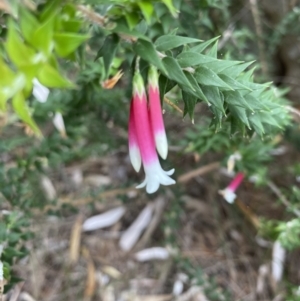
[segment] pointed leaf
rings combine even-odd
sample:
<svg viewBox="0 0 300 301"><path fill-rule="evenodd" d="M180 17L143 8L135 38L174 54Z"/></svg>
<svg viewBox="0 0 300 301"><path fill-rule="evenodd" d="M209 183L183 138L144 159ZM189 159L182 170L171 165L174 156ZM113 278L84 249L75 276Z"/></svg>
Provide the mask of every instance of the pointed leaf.
<svg viewBox="0 0 300 301"><path fill-rule="evenodd" d="M171 57L166 57L162 60L166 70L168 70L168 77L176 82L186 86L194 90L193 86L191 84L187 78L179 65L175 59Z"/></svg>
<svg viewBox="0 0 300 301"><path fill-rule="evenodd" d="M119 39L118 35L114 34L110 34L112 35L107 36L102 46L98 52L96 56L95 60L101 57L103 57L104 65L106 73L105 79L108 75L108 71L109 73L110 66L114 57L119 44L120 39Z"/></svg>
<svg viewBox="0 0 300 301"><path fill-rule="evenodd" d="M200 53L203 51L210 45L220 38L220 36L214 38L204 42L198 45L191 48L190 51Z"/></svg>
<svg viewBox="0 0 300 301"><path fill-rule="evenodd" d="M168 73L164 65L158 55L152 43L148 41L140 39L138 39L136 43L133 45L133 49L137 55L138 55L145 60L158 68L166 74L168 74Z"/></svg>
<svg viewBox="0 0 300 301"><path fill-rule="evenodd" d="M21 7L20 12L20 25L21 31L25 39L29 42L31 41L33 34L40 25L40 24L34 15L31 14L28 10Z"/></svg>
<svg viewBox="0 0 300 301"><path fill-rule="evenodd" d="M253 109L244 98L239 91L224 91L223 94L225 98L225 100L228 104L236 106L240 106L241 107L251 109L249 110L253 111Z"/></svg>
<svg viewBox="0 0 300 301"><path fill-rule="evenodd" d="M218 44L218 39L214 44L209 51L207 51L206 55L210 56L214 58L217 58Z"/></svg>
<svg viewBox="0 0 300 301"><path fill-rule="evenodd" d="M182 96L184 103L184 110L183 117L188 113L192 122L193 124L194 122L194 112L195 106L197 102L197 98L193 95L184 91L182 91Z"/></svg>
<svg viewBox="0 0 300 301"><path fill-rule="evenodd" d="M71 88L75 86L69 81L62 76L60 74L57 70L50 65L44 65L41 69L37 77L41 84L47 87L66 88Z"/></svg>
<svg viewBox="0 0 300 301"><path fill-rule="evenodd" d="M230 77L235 78L248 67L255 62L253 61L249 62L247 62L239 65L230 67L226 69L223 73Z"/></svg>
<svg viewBox="0 0 300 301"><path fill-rule="evenodd" d="M205 67L213 71L218 74L230 67L235 66L242 63L241 61L237 61L223 60L215 60L210 62L204 63L204 65Z"/></svg>
<svg viewBox="0 0 300 301"><path fill-rule="evenodd" d="M178 13L177 9L174 6L172 2L172 0L162 0L162 1L168 8L170 12L173 16L173 17L177 17Z"/></svg>
<svg viewBox="0 0 300 301"><path fill-rule="evenodd" d="M19 92L13 97L12 102L12 104L15 111L20 118L22 120L30 126L35 133L39 136L41 136L41 133L38 127L31 117L24 97L22 93L23 92Z"/></svg>
<svg viewBox="0 0 300 301"><path fill-rule="evenodd" d="M222 96L218 88L217 87L213 87L201 86L202 88L202 90L206 97L209 103L212 104L225 115L224 105L224 101Z"/></svg>
<svg viewBox="0 0 300 301"><path fill-rule="evenodd" d="M192 94L196 96L203 101L210 105L209 101L208 100L202 90L198 83L192 74L186 71L184 71L184 73L187 78L192 86L194 90L195 91L191 91Z"/></svg>
<svg viewBox="0 0 300 301"><path fill-rule="evenodd" d="M236 80L231 77L228 76L224 74L218 74L219 77L226 83L231 87L236 90L245 90L252 91L249 87L240 83Z"/></svg>
<svg viewBox="0 0 300 301"><path fill-rule="evenodd" d="M264 128L262 124L261 120L258 114L254 114L249 117L249 120L251 124L255 130L259 135L263 135L264 133Z"/></svg>
<svg viewBox="0 0 300 301"><path fill-rule="evenodd" d="M228 108L230 112L231 112L234 117L240 119L244 124L250 128L249 121L247 116L246 111L244 108L232 105L228 105Z"/></svg>
<svg viewBox="0 0 300 301"><path fill-rule="evenodd" d="M54 36L55 46L55 50L60 57L65 57L69 55L75 51L82 43L88 39L89 39L89 36L87 35L78 34L74 33L55 33Z"/></svg>
<svg viewBox="0 0 300 301"><path fill-rule="evenodd" d="M183 68L199 65L205 64L211 62L215 61L217 60L208 56L204 55L195 52L189 51L185 51L187 52L183 52L177 56L177 58L179 65Z"/></svg>
<svg viewBox="0 0 300 301"><path fill-rule="evenodd" d="M150 24L153 13L154 10L153 5L150 1L137 1L137 3L143 14L145 18L147 23Z"/></svg>
<svg viewBox="0 0 300 301"><path fill-rule="evenodd" d="M155 42L156 49L159 51L166 51L183 45L191 43L201 42L201 40L193 38L185 37L181 36L169 35L162 35L164 36L160 36Z"/></svg>
<svg viewBox="0 0 300 301"><path fill-rule="evenodd" d="M232 90L232 88L228 85L214 72L205 67L201 67L197 68L195 73L194 75L196 79L199 83L203 85L221 87L230 90Z"/></svg>

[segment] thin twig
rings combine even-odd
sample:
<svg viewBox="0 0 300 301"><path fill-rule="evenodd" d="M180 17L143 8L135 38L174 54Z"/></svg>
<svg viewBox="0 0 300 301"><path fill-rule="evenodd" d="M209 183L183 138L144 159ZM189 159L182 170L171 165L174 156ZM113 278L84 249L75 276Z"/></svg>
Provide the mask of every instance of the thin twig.
<svg viewBox="0 0 300 301"><path fill-rule="evenodd" d="M267 60L265 54L265 47L263 39L263 30L257 2L257 0L249 0L250 4L251 11L253 18L256 32L259 51L259 55L263 74L266 76L268 75L268 65Z"/></svg>
<svg viewBox="0 0 300 301"><path fill-rule="evenodd" d="M288 200L286 197L280 190L272 181L268 181L267 185L276 195L279 199L286 207L290 209L292 206L292 205ZM293 213L298 217L300 217L300 211L296 209L292 209Z"/></svg>
<svg viewBox="0 0 300 301"><path fill-rule="evenodd" d="M214 170L218 169L220 166L220 162L214 162L209 164L198 168L194 170L188 172L178 177L178 183L183 183L187 182L193 178L194 178L197 176L199 176L207 173Z"/></svg>
<svg viewBox="0 0 300 301"><path fill-rule="evenodd" d="M101 26L103 26L105 23L105 17L104 17L97 13L82 5L77 5L77 9L82 12L85 16L86 17L91 21Z"/></svg>
<svg viewBox="0 0 300 301"><path fill-rule="evenodd" d="M164 97L164 102L166 103L176 110L180 113L183 114L183 111L176 105L170 100L168 98Z"/></svg>

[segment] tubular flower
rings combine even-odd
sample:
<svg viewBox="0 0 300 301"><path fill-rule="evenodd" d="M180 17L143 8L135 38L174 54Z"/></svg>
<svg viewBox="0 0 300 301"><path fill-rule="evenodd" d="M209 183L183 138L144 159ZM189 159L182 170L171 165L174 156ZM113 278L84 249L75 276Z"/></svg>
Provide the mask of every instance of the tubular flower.
<svg viewBox="0 0 300 301"><path fill-rule="evenodd" d="M141 165L141 157L137 138L135 125L134 120L133 101L131 101L130 108L129 123L128 127L129 149L129 154L131 163L136 172L139 172Z"/></svg>
<svg viewBox="0 0 300 301"><path fill-rule="evenodd" d="M150 119L148 112L147 98L146 95L143 80L140 74L136 72L133 82L133 114L134 126L138 143L138 147L140 152L145 173L145 180L136 188L141 188L146 186L147 193L152 193L156 192L160 185L170 185L175 183L174 179L168 177L174 173L174 169L167 172L162 169L155 148L153 133L151 128Z"/></svg>
<svg viewBox="0 0 300 301"><path fill-rule="evenodd" d="M164 159L166 159L168 152L168 145L162 114L162 110L161 106L159 90L158 81L158 76L157 71L155 67L151 66L149 71L148 80L149 109L150 117L152 131L154 138L156 148L160 156Z"/></svg>
<svg viewBox="0 0 300 301"><path fill-rule="evenodd" d="M224 190L220 191L220 193L228 203L232 204L234 201L236 197L235 191L239 186L243 180L244 178L244 174L241 172L237 174L231 182Z"/></svg>

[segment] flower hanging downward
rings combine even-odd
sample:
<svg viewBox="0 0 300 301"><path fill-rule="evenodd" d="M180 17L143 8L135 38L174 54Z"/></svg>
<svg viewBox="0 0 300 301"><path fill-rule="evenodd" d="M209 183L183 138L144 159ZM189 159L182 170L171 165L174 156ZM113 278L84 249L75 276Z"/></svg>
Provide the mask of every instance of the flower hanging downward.
<svg viewBox="0 0 300 301"><path fill-rule="evenodd" d="M156 192L160 185L170 185L175 183L174 179L168 177L174 173L174 169L167 172L162 169L155 149L154 138L150 121L150 114L148 111L148 107L146 94L143 80L140 74L137 72L134 77L133 82L133 96L131 114L130 120L132 123L128 125L130 129L129 138L129 143L131 146L136 145L133 143L134 139L132 133L136 133L138 147L136 147L140 152L145 173L145 180L136 188L141 188L146 186L147 193L152 193ZM137 151L134 151L135 157L132 161L133 163L137 157Z"/></svg>
<svg viewBox="0 0 300 301"><path fill-rule="evenodd" d="M227 187L223 190L219 191L219 192L224 198L228 203L232 204L234 201L236 197L235 191L239 186L243 180L244 179L244 175L241 171L240 173L238 173Z"/></svg>
<svg viewBox="0 0 300 301"><path fill-rule="evenodd" d="M159 90L158 81L158 76L157 71L155 67L151 66L149 70L148 83L149 106L150 118L152 130L154 137L156 148L160 156L164 159L166 159L168 152L168 145L162 114L162 110L161 106Z"/></svg>

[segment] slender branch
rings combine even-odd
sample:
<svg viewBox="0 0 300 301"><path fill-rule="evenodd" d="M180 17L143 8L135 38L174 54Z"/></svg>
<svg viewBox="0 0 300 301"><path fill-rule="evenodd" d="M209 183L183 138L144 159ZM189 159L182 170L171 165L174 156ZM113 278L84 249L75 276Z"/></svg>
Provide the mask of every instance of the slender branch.
<svg viewBox="0 0 300 301"><path fill-rule="evenodd" d="M259 55L262 69L264 75L267 76L268 74L268 67L267 60L265 54L265 47L263 39L263 30L257 2L257 0L249 0L250 4L251 11L253 18L256 32L259 51Z"/></svg>
<svg viewBox="0 0 300 301"><path fill-rule="evenodd" d="M280 190L272 181L268 181L267 185L279 199L286 207L291 208L292 206L292 205L288 200L286 197ZM298 217L300 217L300 211L296 209L292 209L293 213Z"/></svg>
<svg viewBox="0 0 300 301"><path fill-rule="evenodd" d="M180 113L183 114L183 111L176 105L170 100L168 98L164 97L164 102L166 103L176 110Z"/></svg>
<svg viewBox="0 0 300 301"><path fill-rule="evenodd" d="M77 9L82 12L85 16L86 17L93 22L101 26L103 26L105 23L105 17L101 16L100 14L96 13L93 11L89 9L85 6L81 5L77 5Z"/></svg>

